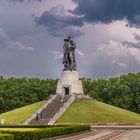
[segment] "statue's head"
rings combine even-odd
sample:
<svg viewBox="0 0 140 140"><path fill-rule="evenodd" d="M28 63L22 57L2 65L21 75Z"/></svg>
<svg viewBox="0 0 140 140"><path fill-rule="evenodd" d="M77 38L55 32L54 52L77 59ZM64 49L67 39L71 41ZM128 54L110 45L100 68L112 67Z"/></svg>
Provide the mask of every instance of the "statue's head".
<svg viewBox="0 0 140 140"><path fill-rule="evenodd" d="M70 44L73 45L74 44L73 40L70 40Z"/></svg>
<svg viewBox="0 0 140 140"><path fill-rule="evenodd" d="M64 39L64 42L68 42L68 39Z"/></svg>
<svg viewBox="0 0 140 140"><path fill-rule="evenodd" d="M71 36L68 36L68 40L70 41L71 40Z"/></svg>

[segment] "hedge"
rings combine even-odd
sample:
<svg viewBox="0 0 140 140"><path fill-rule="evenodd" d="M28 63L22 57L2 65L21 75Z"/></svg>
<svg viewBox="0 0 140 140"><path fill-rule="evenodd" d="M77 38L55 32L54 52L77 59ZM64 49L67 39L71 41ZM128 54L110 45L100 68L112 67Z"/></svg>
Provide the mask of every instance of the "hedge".
<svg viewBox="0 0 140 140"><path fill-rule="evenodd" d="M3 133L5 134L1 133L0 134L0 140L14 140L14 135L13 134L9 134Z"/></svg>
<svg viewBox="0 0 140 140"><path fill-rule="evenodd" d="M0 128L44 128L57 127L64 127L69 125L0 125Z"/></svg>
<svg viewBox="0 0 140 140"><path fill-rule="evenodd" d="M55 136L59 136L61 135L68 134L76 132L85 131L90 129L90 126L83 125L79 125L77 126L69 126L55 127L41 128L36 130L26 131L14 130L16 131L6 130L1 130L0 133L4 133L13 134L14 136L14 140L39 140L43 138L47 138Z"/></svg>

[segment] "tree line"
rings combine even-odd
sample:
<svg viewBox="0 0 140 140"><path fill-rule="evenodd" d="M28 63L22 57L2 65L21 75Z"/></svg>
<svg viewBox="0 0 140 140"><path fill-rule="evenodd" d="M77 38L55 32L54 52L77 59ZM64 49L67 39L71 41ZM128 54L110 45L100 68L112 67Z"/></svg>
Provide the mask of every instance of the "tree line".
<svg viewBox="0 0 140 140"><path fill-rule="evenodd" d="M2 113L17 108L30 104L40 101L45 100L51 95L49 94L54 94L56 87L57 80L49 79L45 79L45 80L37 78L29 78L25 77L21 78L15 78L13 77L9 78L5 78L2 76L0 76L0 113Z"/></svg>
<svg viewBox="0 0 140 140"><path fill-rule="evenodd" d="M129 73L125 75L121 75L120 77L116 77L107 79L99 79L95 80L88 78L83 78L81 79L83 84L85 94L89 94L92 97L100 101L125 109L135 112L140 113L140 72L138 73ZM12 77L10 78L6 78L2 76L0 76L0 113L1 113L30 104L40 101L48 99L50 95L55 93L56 89L57 81L59 80L49 79L29 78L25 77L19 78Z"/></svg>

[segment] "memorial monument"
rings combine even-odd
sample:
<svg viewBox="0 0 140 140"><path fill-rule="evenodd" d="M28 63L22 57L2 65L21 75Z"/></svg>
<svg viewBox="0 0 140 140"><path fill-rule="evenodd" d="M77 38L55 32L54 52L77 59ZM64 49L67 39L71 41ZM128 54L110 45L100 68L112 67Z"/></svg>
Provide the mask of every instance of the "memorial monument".
<svg viewBox="0 0 140 140"><path fill-rule="evenodd" d="M84 95L83 88L81 80L79 80L79 75L76 69L76 60L75 55L76 45L74 41L72 40L70 36L69 35L67 39L64 39L63 52L63 60L64 68L63 70L60 78L57 85L56 93L62 95L71 95L75 94L75 95L83 97L82 96Z"/></svg>

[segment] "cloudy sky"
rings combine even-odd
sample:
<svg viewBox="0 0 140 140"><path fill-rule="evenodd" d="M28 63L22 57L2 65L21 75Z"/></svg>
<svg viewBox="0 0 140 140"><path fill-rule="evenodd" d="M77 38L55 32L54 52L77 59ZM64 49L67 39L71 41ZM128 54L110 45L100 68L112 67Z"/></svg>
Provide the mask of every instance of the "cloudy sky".
<svg viewBox="0 0 140 140"><path fill-rule="evenodd" d="M0 0L0 75L9 76L35 76L45 78L49 77L54 78L59 77L63 68L62 59L63 39L70 34L77 45L76 55L77 63L77 68L81 76L96 78L106 78L130 72L136 72L140 71L140 0Z"/></svg>

